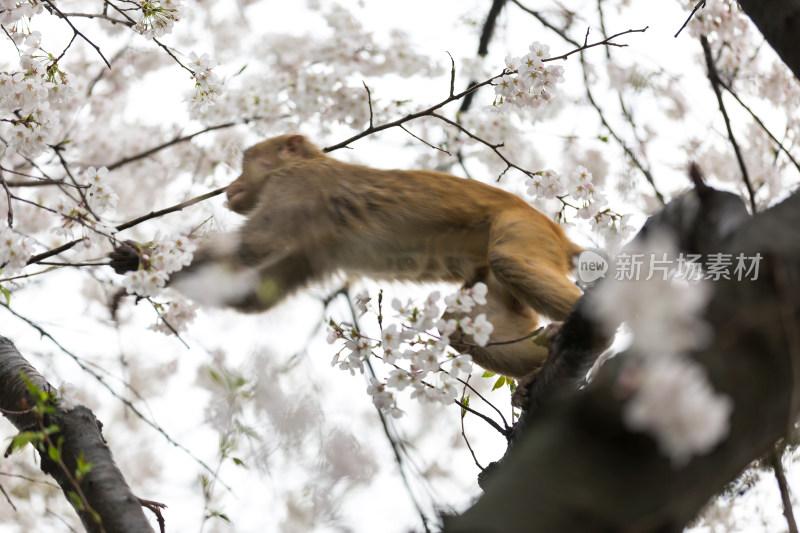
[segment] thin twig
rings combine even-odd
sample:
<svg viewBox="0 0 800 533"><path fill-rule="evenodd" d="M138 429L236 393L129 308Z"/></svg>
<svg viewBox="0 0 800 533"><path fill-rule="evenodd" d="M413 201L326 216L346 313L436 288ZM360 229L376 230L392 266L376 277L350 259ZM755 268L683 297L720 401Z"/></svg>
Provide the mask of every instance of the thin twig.
<svg viewBox="0 0 800 533"><path fill-rule="evenodd" d="M362 83L366 91L369 110L369 127L372 128L374 127L373 121L374 117L371 94L370 90L365 81L362 80Z"/></svg>
<svg viewBox="0 0 800 533"><path fill-rule="evenodd" d="M462 411L460 418L461 432L462 437L475 463L479 470L484 471L485 469L480 463L470 443L465 431L465 426L464 421L466 417L465 416L466 411ZM462 392L462 402L466 397L467 383L465 383ZM469 376L467 379L469 380Z"/></svg>
<svg viewBox="0 0 800 533"><path fill-rule="evenodd" d="M778 147L789 159L798 171L800 171L800 162L797 161L789 151L771 132L763 122L752 110L752 109L741 100L738 95L727 83L720 79L721 86L739 103L741 107L747 111L750 115L762 129Z"/></svg>
<svg viewBox="0 0 800 533"><path fill-rule="evenodd" d="M502 76L502 74L493 77L480 83L473 85L461 92L450 96L438 103L430 107L418 112L412 113L393 121L369 128L338 143L327 147L322 150L326 153L343 148L355 141L381 131L396 127L421 117L430 116L435 111L451 102L459 99L470 93L475 91L484 86L489 85L495 80Z"/></svg>
<svg viewBox="0 0 800 533"><path fill-rule="evenodd" d="M694 16L697 11L701 8L705 8L706 0L700 0L695 6L683 24L678 31L674 36L676 39L678 36L688 24Z"/></svg>
<svg viewBox="0 0 800 533"><path fill-rule="evenodd" d="M451 62L450 82L450 86L449 95L452 96L455 91L455 85L456 69L454 60L451 54L447 52Z"/></svg>
<svg viewBox="0 0 800 533"><path fill-rule="evenodd" d="M21 188L27 188L48 186L59 185L63 185L64 183L63 179L57 179L55 180L51 179L43 178L41 179L36 179L29 181L11 180L7 180L6 183L8 187Z"/></svg>
<svg viewBox="0 0 800 533"><path fill-rule="evenodd" d="M62 13L65 17L69 17L76 18L74 17L92 19L97 18L105 20L110 22L113 24L121 24L130 27L134 26L135 22L118 19L115 19L105 14L101 13L89 13L71 12L66 13Z"/></svg>
<svg viewBox="0 0 800 533"><path fill-rule="evenodd" d="M482 82L474 84L457 94L449 94L447 98L423 110L409 114L396 120L377 126L372 126L355 135L336 144L324 148L323 151L327 153L347 146L353 142L378 132L398 126L410 121L426 116L433 116L435 111L454 101L459 100L485 86L492 85L494 81L509 73L508 69ZM617 37L631 33L645 32L647 27L640 29L632 29L617 33L606 39L593 43L586 42L576 49L561 55L543 60L548 61L563 60L574 54L590 48L602 45L615 46L628 46L611 41Z"/></svg>
<svg viewBox="0 0 800 533"><path fill-rule="evenodd" d="M579 48L558 56L548 58L541 60L544 62L559 60L564 60L576 53L580 53L590 48L603 45L607 46L626 47L630 45L612 42L612 40L623 35L634 33L644 33L650 26L646 26L641 29L631 29L620 32L609 37L601 41L590 44L588 42L589 29L587 28L584 44Z"/></svg>
<svg viewBox="0 0 800 533"><path fill-rule="evenodd" d="M466 381L459 378L455 378L459 381L466 387L475 395L494 410L500 417L503 423L504 430L500 431L504 436L508 437L511 433L511 429L506 419L501 410L481 394L478 390L468 383L469 377Z"/></svg>
<svg viewBox="0 0 800 533"><path fill-rule="evenodd" d="M180 66L192 75L195 73L188 67L182 63L172 51L172 50L156 38L154 38L151 40L160 47ZM136 24L136 21L128 15L125 11L114 4L110 2L105 2L105 5L111 7L117 11L123 17L134 25Z"/></svg>
<svg viewBox="0 0 800 533"><path fill-rule="evenodd" d="M152 212L146 215L141 216L128 222L116 226L117 231L122 231L148 220L155 218L174 212L179 211L203 201L224 193L227 187L222 187L167 208Z"/></svg>
<svg viewBox="0 0 800 533"><path fill-rule="evenodd" d="M236 125L249 123L251 119L244 119L241 121L234 121L207 127L194 133L182 136L176 137L171 140L139 153L122 159L105 167L110 171L130 163L147 157L166 148L189 140L201 134L217 130L231 127Z"/></svg>
<svg viewBox="0 0 800 533"><path fill-rule="evenodd" d="M518 0L513 0L511 1L521 9L535 18L545 27L559 35L563 40L576 47L580 47L581 44L568 36L563 29L557 27L544 18L539 12L522 5Z"/></svg>
<svg viewBox="0 0 800 533"><path fill-rule="evenodd" d="M440 120L454 127L472 139L488 147L507 165L506 169L498 176L497 181L510 169L515 169L532 178L536 173L525 169L511 162L499 149L503 147L505 143L491 143L480 137L473 134L462 125L437 113L432 113L431 116Z"/></svg>
<svg viewBox="0 0 800 533"><path fill-rule="evenodd" d="M2 485L1 483L0 486L0 490L8 503L11 507L13 511L17 512L17 509L13 502L6 491Z"/></svg>
<svg viewBox="0 0 800 533"><path fill-rule="evenodd" d="M731 123L724 104L720 87L722 84L714 61L709 43L705 35L702 35L700 40L704 53L708 72L707 74L717 99L719 108L724 120L728 136L736 156L749 197L752 215L757 212L756 208L755 193L747 169L744 159L732 129Z"/></svg>
<svg viewBox="0 0 800 533"><path fill-rule="evenodd" d="M160 533L165 533L166 529L166 523L161 510L167 507L167 505L163 503L145 499L137 498L140 504L144 507L151 511L156 517L157 521L159 525L159 529Z"/></svg>
<svg viewBox="0 0 800 533"><path fill-rule="evenodd" d="M223 193L227 187L222 187L173 206L138 217L115 227L118 232L129 228L151 219L170 213L182 210L195 204ZM37 263L42 260L59 254L70 249L84 240L82 239L76 239L48 251L33 256L28 260L27 265Z"/></svg>
<svg viewBox="0 0 800 533"><path fill-rule="evenodd" d="M618 89L617 93L618 99L623 115L630 126L633 137L638 147L642 147L646 144L639 135L637 131L637 127L631 112L623 97L622 91ZM604 12L602 8L602 4L603 0L597 0L597 8L599 16L599 20L601 31L603 36L607 35L605 24L605 19ZM607 47L605 50L606 54L606 59L610 62L612 61L611 54L611 49ZM641 156L646 159L646 154ZM648 167L650 166L648 161Z"/></svg>
<svg viewBox="0 0 800 533"><path fill-rule="evenodd" d="M93 47L105 63L110 70L111 66L103 54L98 45L96 45L84 35L75 27L67 16L57 8L51 0L44 0L45 3L61 18L67 23L74 32L74 36L79 36L88 44ZM67 47L68 49L72 42L72 39Z"/></svg>
<svg viewBox="0 0 800 533"><path fill-rule="evenodd" d="M663 196L657 188L650 170L642 163L636 155L619 136L606 119L602 109L595 100L590 88L585 60L581 54L581 63L583 71L584 83L586 89L587 97L590 103L596 110L603 126L609 131L609 133L622 148L635 167L639 169L653 189L654 193L659 201L663 204L666 202ZM564 40L570 44L577 47L582 47L580 43L568 36L564 30L554 25L537 11L531 9L523 5L517 0L511 0L515 5L538 20L544 26L557 34Z"/></svg>
<svg viewBox="0 0 800 533"><path fill-rule="evenodd" d="M632 162L642 173L647 181L651 186L657 198L661 204L665 204L666 202L664 197L658 189L653 178L651 171L644 166L637 156L624 140L619 136L606 119L602 109L595 100L590 88L591 84L588 78L588 69L582 54L580 58L583 69L584 84L587 97L590 103L596 110L603 126L607 129L609 133L617 142Z"/></svg>
<svg viewBox="0 0 800 533"><path fill-rule="evenodd" d="M437 150L451 156L450 152L439 146L436 146L422 138L412 132L404 125L400 125L399 127L408 134L416 139L422 143L428 146L433 149Z"/></svg>
<svg viewBox="0 0 800 533"><path fill-rule="evenodd" d="M400 445L390 429L389 422L383 412L376 405L375 407L377 412L385 435L390 445L402 479L411 500L416 509L424 528L427 533L431 533L428 523L428 519L412 488L406 472L406 468L404 459L400 449ZM353 322L357 326L358 324L358 314L348 293L342 293L346 298ZM366 363L367 368L372 378L377 379L375 371L371 363L368 359Z"/></svg>
<svg viewBox="0 0 800 533"><path fill-rule="evenodd" d="M773 470L780 491L783 508L783 513L788 525L789 533L798 533L798 528L794 517L791 496L788 483L785 474L781 459L781 454L778 450L774 450L769 456L768 461Z"/></svg>
<svg viewBox="0 0 800 533"><path fill-rule="evenodd" d="M12 195L6 182L3 175L3 172L0 168L0 184L3 188L6 194L7 204L7 224L8 228L13 228L13 213L12 200L11 202Z"/></svg>

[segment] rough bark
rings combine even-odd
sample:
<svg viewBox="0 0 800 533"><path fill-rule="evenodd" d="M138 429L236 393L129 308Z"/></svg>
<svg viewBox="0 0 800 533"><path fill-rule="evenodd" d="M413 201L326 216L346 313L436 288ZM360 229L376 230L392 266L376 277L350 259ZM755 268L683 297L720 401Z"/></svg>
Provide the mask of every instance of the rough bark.
<svg viewBox="0 0 800 533"><path fill-rule="evenodd" d="M771 451L776 441L785 435L798 415L800 370L800 241L795 234L800 224L800 195L795 195L780 205L743 223L732 237L723 239L719 232L705 232L700 252L741 252L750 257L757 252L763 256L758 281L723 281L715 283L715 293L704 317L716 331L713 343L704 350L691 355L707 369L712 386L735 401L729 435L713 450L679 467L672 465L648 435L628 431L621 421L621 408L616 379L626 359L625 353L605 364L594 381L583 391L539 397L543 405L499 466L487 480L484 497L462 515L446 520L446 532L542 531L575 532L680 532L714 494L754 460Z"/></svg>
<svg viewBox="0 0 800 533"><path fill-rule="evenodd" d="M765 38L787 66L791 69L796 78L800 79L800 47L798 47L798 35L800 35L800 0L739 0L739 4L761 32Z"/></svg>
<svg viewBox="0 0 800 533"><path fill-rule="evenodd" d="M37 450L41 458L41 469L54 478L71 502L68 492L76 492L74 476L76 470L77 458L81 456L92 465L89 473L80 481L79 486L90 506L101 517L101 524L97 523L87 511L77 511L87 532L94 533L152 533L153 529L144 514L140 502L132 493L115 463L101 433L101 426L89 409L81 405L68 410L57 404L54 413L46 415L42 421L29 409L36 404L20 374L42 391L55 389L22 357L9 339L0 336L0 408L5 417L20 431L39 431L42 423L46 427L55 424L60 431L51 437L54 442L62 438L61 458L70 475L64 472L62 466L51 459L45 449Z"/></svg>

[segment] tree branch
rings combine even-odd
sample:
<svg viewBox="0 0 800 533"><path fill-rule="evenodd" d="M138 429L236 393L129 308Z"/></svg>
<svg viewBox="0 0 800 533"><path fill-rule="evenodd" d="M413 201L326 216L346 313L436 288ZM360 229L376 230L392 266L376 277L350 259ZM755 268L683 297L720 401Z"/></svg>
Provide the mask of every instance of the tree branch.
<svg viewBox="0 0 800 533"><path fill-rule="evenodd" d="M747 189L752 213L757 213L755 198L755 193L741 151L734 135L721 93L721 83L711 51L709 43L705 36L701 36L700 41L703 49L708 71L708 76L717 99L719 108L724 120L728 136L736 156L742 175L743 180Z"/></svg>
<svg viewBox="0 0 800 533"><path fill-rule="evenodd" d="M41 469L53 477L62 489L68 501L73 502L70 494L78 491L83 495L90 508L77 511L88 533L112 533L153 532L138 500L132 493L116 465L100 431L100 425L90 410L83 406L68 408L56 404L52 413L44 415L45 421L31 407L37 405L37 399L32 396L25 381L33 384L38 390L47 391L55 390L19 353L9 339L0 336L0 411L21 431L34 431L42 425L57 426L57 433L50 435L50 444L37 447L41 460ZM91 464L90 470L83 477L75 475L80 460ZM56 439L60 442L58 460L54 460L48 452L48 446L52 446ZM92 512L99 516L100 522L96 522Z"/></svg>

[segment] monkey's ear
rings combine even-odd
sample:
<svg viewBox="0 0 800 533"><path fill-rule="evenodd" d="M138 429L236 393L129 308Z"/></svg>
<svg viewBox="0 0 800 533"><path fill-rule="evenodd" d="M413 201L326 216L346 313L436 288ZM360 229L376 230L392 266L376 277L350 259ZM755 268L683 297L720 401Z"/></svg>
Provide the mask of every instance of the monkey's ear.
<svg viewBox="0 0 800 533"><path fill-rule="evenodd" d="M324 156L324 153L308 139L301 135L297 134L285 137L280 152L281 157L288 159L291 158L311 158Z"/></svg>
<svg viewBox="0 0 800 533"><path fill-rule="evenodd" d="M292 135L286 138L282 151L284 156L295 157L308 157L307 148L308 143L307 139L301 135Z"/></svg>

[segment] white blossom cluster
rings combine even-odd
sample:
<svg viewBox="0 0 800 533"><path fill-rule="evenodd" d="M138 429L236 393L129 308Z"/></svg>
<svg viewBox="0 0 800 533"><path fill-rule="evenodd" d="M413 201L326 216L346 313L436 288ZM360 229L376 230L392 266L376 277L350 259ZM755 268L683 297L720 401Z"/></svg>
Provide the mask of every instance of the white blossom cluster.
<svg viewBox="0 0 800 533"><path fill-rule="evenodd" d="M99 244L113 234L115 230L103 222L101 215L116 208L119 197L110 184L107 168L88 167L75 181L80 195L74 198L66 194L58 195L52 207L53 211L59 215L58 225L50 228L51 232L67 239L74 239L76 230L80 233L83 242L83 246L87 249Z"/></svg>
<svg viewBox="0 0 800 533"><path fill-rule="evenodd" d="M362 73L368 75L379 75L389 73L401 76L412 76L425 75L435 71L428 57L413 52L408 34L398 29L393 29L389 35L389 42L384 45L376 42L372 32L364 28L363 24L341 5L335 4L323 15L332 32L332 38L321 41L317 44L318 52L324 57L350 62Z"/></svg>
<svg viewBox="0 0 800 533"><path fill-rule="evenodd" d="M16 273L26 266L28 260L31 256L33 250L32 241L28 238L15 232L6 226L0 227L0 269L5 277Z"/></svg>
<svg viewBox="0 0 800 533"><path fill-rule="evenodd" d="M498 98L497 105L512 104L518 107L538 107L551 100L557 93L557 84L564 82L564 68L559 65L545 65L543 61L550 57L549 46L536 41L529 46L529 53L521 57L508 56L505 61L506 65L505 74L495 83L495 92Z"/></svg>
<svg viewBox="0 0 800 533"><path fill-rule="evenodd" d="M180 0L142 0L138 3L140 7L140 17L133 29L148 39L158 38L171 32L175 23L180 19L181 13L181 4Z"/></svg>
<svg viewBox="0 0 800 533"><path fill-rule="evenodd" d="M26 0L22 1L14 0L0 0L0 25L7 27L11 27L20 20L24 18L28 19L42 12L43 8L42 3L35 0Z"/></svg>
<svg viewBox="0 0 800 533"><path fill-rule="evenodd" d="M178 293L174 291L168 290L169 294L169 299L166 303L162 303L157 305L160 317L157 323L151 326L150 329L156 331L169 335L186 331L187 327L196 317L197 306L183 297Z"/></svg>
<svg viewBox="0 0 800 533"><path fill-rule="evenodd" d="M634 431L645 431L655 438L660 449L678 467L695 455L706 453L727 436L733 404L726 395L714 391L703 368L684 354L690 350L703 347L710 339L710 330L700 316L712 294L708 284L666 280L653 275L651 279L626 282L610 279L600 285L596 292L594 315L611 329L624 320L633 337L628 351L635 357L621 374L619 384L628 398L623 409L623 418L628 428ZM672 239L657 236L642 245L652 253L675 253Z"/></svg>
<svg viewBox="0 0 800 533"><path fill-rule="evenodd" d="M435 62L426 56L415 52L406 33L394 30L389 33L387 42L382 42L344 7L334 4L320 10L329 31L300 36L289 34L264 35L263 41L254 45L255 54L259 57L258 65L251 65L241 74L231 78L224 93L215 98L216 105L195 109L197 118L208 124L230 121L232 117L259 118L255 125L265 135L297 129L299 125L315 122L323 133L340 123L360 130L367 125L370 117L370 106L364 84L371 84L370 78L390 74L411 77L427 77L441 72ZM372 109L376 122L396 112L396 103L383 100L373 90Z"/></svg>
<svg viewBox="0 0 800 533"><path fill-rule="evenodd" d="M98 169L89 166L83 174L83 183L86 187L83 194L89 207L95 215L100 215L109 210L112 210L116 208L119 197L110 184L108 177L108 170L105 166Z"/></svg>
<svg viewBox="0 0 800 533"><path fill-rule="evenodd" d="M125 273L122 283L128 293L143 296L154 296L165 286L170 274L188 266L191 262L196 245L192 239L181 235L157 239L143 248L139 270Z"/></svg>
<svg viewBox="0 0 800 533"><path fill-rule="evenodd" d="M58 69L57 64L51 61L39 48L42 35L38 32L22 33L10 31L9 33L19 50L21 70L14 72L0 72L0 136L6 141L5 155L19 154L29 158L34 158L43 152L49 144L57 142L61 129L59 117L59 107L71 93L66 78Z"/></svg>
<svg viewBox="0 0 800 533"><path fill-rule="evenodd" d="M753 49L761 48L762 39L738 3L732 0L720 0L706 5L697 11L687 27L693 36L705 35L708 39L717 68L723 80L744 101L764 100L772 104L774 113L767 122L770 131L786 131L786 137L780 140L785 147L796 144L800 130L800 87L795 76L777 56L764 49L754 54ZM787 180L795 166L791 158L776 149L775 140L764 130L764 125L750 122L741 134L737 133L739 148L750 178L756 191L756 202L759 207L767 207L793 183ZM741 181L738 161L730 156L728 146L709 142L701 136L687 144L689 158L701 162L705 176L716 178L737 187L744 197L750 193ZM694 9L696 2L686 0L682 3L687 11ZM775 121L772 117L780 117L783 122Z"/></svg>
<svg viewBox="0 0 800 533"><path fill-rule="evenodd" d="M608 201L604 194L595 188L591 173L584 167L579 165L570 175L562 175L551 169L546 169L535 176L526 180L527 193L535 198L552 199L558 199L565 202L577 201L577 216L582 219L588 220L594 229L608 236L609 232L615 232L617 240L625 239L632 232L633 228L628 222L629 216L621 216L611 212L608 206Z"/></svg>
<svg viewBox="0 0 800 533"><path fill-rule="evenodd" d="M368 391L377 407L396 418L404 413L397 407L396 393L410 388L411 398L430 403L451 404L459 396L460 377L469 375L472 369L472 357L468 354L455 354L447 350L451 337L456 334L470 335L477 345L486 346L493 328L483 312L473 318L470 314L476 306L486 305L486 284L479 283L470 288L463 288L443 299L447 318L443 318L439 303L440 295L438 291L432 292L420 307L410 300L404 304L396 298L391 302L399 322L382 328L381 339L370 339L351 325L330 323L328 342L343 341L344 347L333 358L332 365L355 374L356 369L363 374L363 363L377 351L384 363L393 367L385 380L372 379ZM432 332L434 327L438 329L438 335Z"/></svg>
<svg viewBox="0 0 800 533"><path fill-rule="evenodd" d="M193 116L200 116L211 106L215 105L216 99L221 91L222 83L218 77L212 70L215 66L206 53L199 56L193 52L190 55L190 62L188 66L192 71L195 82L195 90L190 102L191 111Z"/></svg>
<svg viewBox="0 0 800 533"><path fill-rule="evenodd" d="M722 45L717 48L718 55L715 60L716 66L724 73L733 73L740 69L743 62L748 61L752 43L751 25L746 16L735 0L720 0L707 3L702 8L696 11L689 25L690 32L695 36L705 35L712 42L717 42ZM694 9L696 2L689 0L684 0L684 6L689 10Z"/></svg>
<svg viewBox="0 0 800 533"><path fill-rule="evenodd" d="M709 381L705 369L699 363L679 355L662 354L647 359L647 363L640 368L637 376L638 386L623 410L623 419L628 428L635 431L646 432L654 436L661 451L670 458L674 465L682 466L693 456L709 452L729 432L729 420L734 404L728 396L716 392Z"/></svg>

